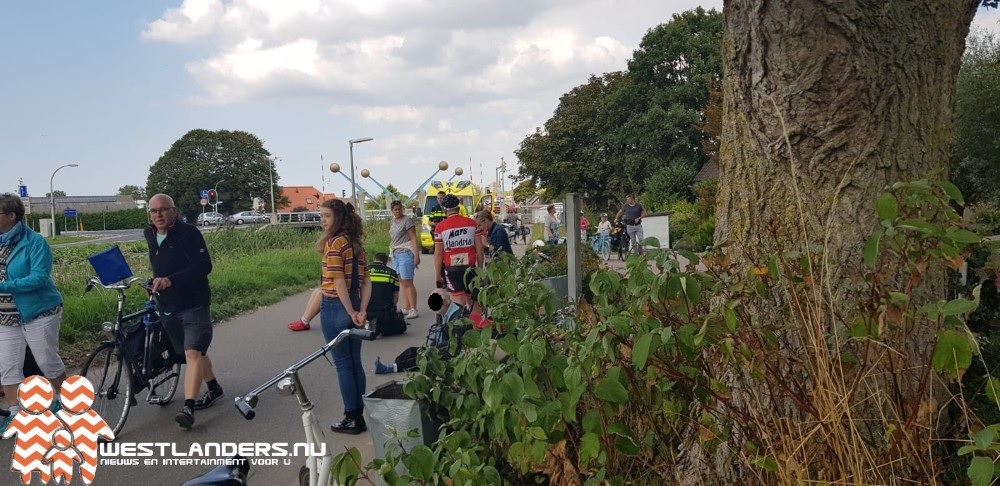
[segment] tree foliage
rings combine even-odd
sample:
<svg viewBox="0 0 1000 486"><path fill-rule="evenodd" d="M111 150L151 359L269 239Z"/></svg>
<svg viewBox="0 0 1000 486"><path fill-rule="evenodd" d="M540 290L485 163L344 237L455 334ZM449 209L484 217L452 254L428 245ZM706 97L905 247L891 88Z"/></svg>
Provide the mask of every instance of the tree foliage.
<svg viewBox="0 0 1000 486"><path fill-rule="evenodd" d="M270 198L269 187L269 175L275 169L271 154L265 149L261 140L249 132L224 130L212 131L196 129L187 133L173 144L151 167L146 186L148 194L166 193L172 197L176 205L183 213L194 214L201 211L200 191L217 187L219 195L219 211L229 213L250 209L253 197ZM287 198L281 194L278 174L274 172L273 177L276 205L287 204Z"/></svg>
<svg viewBox="0 0 1000 486"><path fill-rule="evenodd" d="M61 190L54 190L45 194L45 197L66 197L67 195L65 191Z"/></svg>
<svg viewBox="0 0 1000 486"><path fill-rule="evenodd" d="M618 194L625 190L627 177L615 167L614 161L609 158L605 134L608 130L604 118L604 108L608 96L625 78L624 73L613 73L602 76L592 76L587 84L579 86L562 96L553 117L545 123L545 128L525 138L516 152L521 164L521 173L546 190L547 197L556 198L570 192L582 193L589 203L602 207L619 198Z"/></svg>
<svg viewBox="0 0 1000 486"><path fill-rule="evenodd" d="M522 203L534 197L538 192L537 186L533 180L528 179L520 182L513 188L513 198L516 203Z"/></svg>
<svg viewBox="0 0 1000 486"><path fill-rule="evenodd" d="M146 200L146 193L144 188L139 186L133 185L126 185L119 188L117 194L131 196L135 200Z"/></svg>
<svg viewBox="0 0 1000 486"><path fill-rule="evenodd" d="M647 32L626 71L595 76L561 97L559 105L545 126L523 140L517 154L521 163L521 176L529 177L554 198L569 192L580 192L591 207L610 207L621 201L626 193L653 192L648 183L668 166L678 166L666 172L677 173L693 168L696 173L709 157L711 148L717 149L718 131L707 133L718 126L707 121L711 90L722 77L721 58L722 21L720 12L698 9L680 14Z"/></svg>
<svg viewBox="0 0 1000 486"><path fill-rule="evenodd" d="M952 151L950 166L953 179L970 203L982 202L1000 205L1000 173L997 169L1000 164L1000 138L996 134L996 127L1000 126L1000 101L995 94L1000 91L1000 42L990 33L981 30L974 32L969 36L967 48L957 82L955 116L956 141Z"/></svg>

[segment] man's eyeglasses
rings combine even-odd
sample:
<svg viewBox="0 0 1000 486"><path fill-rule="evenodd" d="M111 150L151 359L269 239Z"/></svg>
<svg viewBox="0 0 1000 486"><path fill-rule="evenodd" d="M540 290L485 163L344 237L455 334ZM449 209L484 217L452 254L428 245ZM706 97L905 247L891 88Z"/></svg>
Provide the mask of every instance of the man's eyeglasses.
<svg viewBox="0 0 1000 486"><path fill-rule="evenodd" d="M172 207L167 207L163 208L152 208L148 210L149 214L161 214L169 211L175 209Z"/></svg>

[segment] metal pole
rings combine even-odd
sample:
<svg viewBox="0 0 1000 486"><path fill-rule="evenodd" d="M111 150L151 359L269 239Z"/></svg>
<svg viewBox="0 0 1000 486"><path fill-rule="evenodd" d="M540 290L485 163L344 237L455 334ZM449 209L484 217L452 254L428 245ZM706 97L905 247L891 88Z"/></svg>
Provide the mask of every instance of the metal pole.
<svg viewBox="0 0 1000 486"><path fill-rule="evenodd" d="M580 296L580 292L582 288L582 278L581 255L582 244L580 239L579 224L579 206L576 193L570 193L566 195L565 210L565 217L567 229L567 274L568 296L572 302L577 302Z"/></svg>
<svg viewBox="0 0 1000 486"><path fill-rule="evenodd" d="M218 204L219 196L217 188L220 183L225 181L221 180L217 182L213 188L213 190L216 196L215 198L215 202L213 205L213 212L219 213L218 212Z"/></svg>
<svg viewBox="0 0 1000 486"><path fill-rule="evenodd" d="M364 137L349 140L350 154L351 175L350 177L352 188L352 200L357 211L358 210L364 220L364 213L363 208L360 207L357 197L356 189L355 168L353 157L353 145L357 143L361 143L374 140L370 137Z"/></svg>
<svg viewBox="0 0 1000 486"><path fill-rule="evenodd" d="M357 209L358 205L356 192L355 169L353 157L353 141L349 141L350 153L350 164L351 170L350 179L352 190L352 200L353 204Z"/></svg>
<svg viewBox="0 0 1000 486"><path fill-rule="evenodd" d="M55 237L56 227L54 205L54 177L59 170L66 167L78 167L78 164L67 164L57 168L52 174L50 178L50 208L51 224L50 228L51 232L50 237Z"/></svg>
<svg viewBox="0 0 1000 486"><path fill-rule="evenodd" d="M273 175L274 169L274 160L268 162L270 163L269 171L269 175L270 187L269 191L271 196L271 223L275 225L277 217L275 206L274 191ZM281 159L275 158L277 160Z"/></svg>

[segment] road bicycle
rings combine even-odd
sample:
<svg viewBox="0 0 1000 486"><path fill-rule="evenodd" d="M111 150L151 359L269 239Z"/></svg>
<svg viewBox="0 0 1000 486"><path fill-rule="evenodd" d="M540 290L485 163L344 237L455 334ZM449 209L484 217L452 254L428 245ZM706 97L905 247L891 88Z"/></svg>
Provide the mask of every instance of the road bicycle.
<svg viewBox="0 0 1000 486"><path fill-rule="evenodd" d="M137 404L135 394L147 389L145 402L160 406L170 403L178 387L182 357L174 353L167 335L162 328L155 304L155 296L139 277L132 278L110 285L102 285L98 279L92 278L87 281L86 292L98 287L117 292L117 314L114 322L103 322L102 329L110 334L110 339L101 343L86 359L79 373L91 382L95 390L95 398L92 408L102 417L117 436L124 426L131 407ZM142 310L124 315L126 291L137 283L144 288L149 296Z"/></svg>
<svg viewBox="0 0 1000 486"><path fill-rule="evenodd" d="M591 238L591 245L593 249L604 261L609 261L611 252L610 241L610 235L607 233L599 233L599 234Z"/></svg>
<svg viewBox="0 0 1000 486"><path fill-rule="evenodd" d="M299 371L320 357L328 355L329 351L348 339L375 340L375 334L372 330L361 328L353 328L342 331L331 341L258 387L242 396L237 396L234 401L238 411L246 420L253 420L256 415L254 408L257 404L261 393L274 386L280 395L293 395L297 398L301 411L306 440L311 450L323 450L324 454L320 456L309 456L305 465L299 469L299 486L329 486L333 484L331 473L332 453L325 447L326 441L325 434L313 412L315 406L307 397L304 386L299 376ZM209 484L207 483L191 483L195 484Z"/></svg>

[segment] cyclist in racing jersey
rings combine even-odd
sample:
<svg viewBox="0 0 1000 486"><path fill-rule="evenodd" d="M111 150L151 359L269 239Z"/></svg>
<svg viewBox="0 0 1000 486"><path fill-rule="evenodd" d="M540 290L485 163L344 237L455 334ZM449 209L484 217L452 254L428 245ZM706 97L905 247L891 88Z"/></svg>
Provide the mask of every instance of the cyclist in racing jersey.
<svg viewBox="0 0 1000 486"><path fill-rule="evenodd" d="M475 269L484 263L484 249L476 220L459 214L460 201L457 196L447 195L441 204L448 217L436 225L434 238L435 246L434 254L435 268L441 270L441 279L455 302L467 308L470 303L470 283L475 274Z"/></svg>

